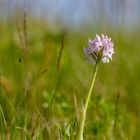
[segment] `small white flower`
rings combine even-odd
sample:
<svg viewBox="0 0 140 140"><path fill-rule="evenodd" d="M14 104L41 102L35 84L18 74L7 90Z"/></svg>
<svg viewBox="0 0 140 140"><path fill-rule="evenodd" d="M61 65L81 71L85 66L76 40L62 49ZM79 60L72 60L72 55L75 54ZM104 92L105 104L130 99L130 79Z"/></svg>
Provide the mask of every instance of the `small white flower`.
<svg viewBox="0 0 140 140"><path fill-rule="evenodd" d="M87 48L85 48L85 53L87 57L88 55L88 57L91 63L91 60L93 64L94 62L94 64L100 61L102 61L104 63L109 63L109 60L112 60L112 56L114 52L114 48L113 47L114 45L110 38L106 35L101 34L103 35L100 37L99 35L95 35L97 36L92 40L93 39L89 39L88 44L89 47Z"/></svg>

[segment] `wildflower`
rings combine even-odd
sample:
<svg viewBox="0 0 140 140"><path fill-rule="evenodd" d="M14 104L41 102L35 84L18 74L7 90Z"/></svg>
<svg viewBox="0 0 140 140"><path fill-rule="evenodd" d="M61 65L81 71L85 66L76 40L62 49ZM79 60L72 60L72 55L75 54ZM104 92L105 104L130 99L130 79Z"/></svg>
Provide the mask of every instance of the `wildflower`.
<svg viewBox="0 0 140 140"><path fill-rule="evenodd" d="M109 63L109 60L112 60L112 54L114 53L114 49L113 47L114 45L111 39L111 37L110 39L107 35L103 35L103 33L101 37L99 35L95 35L97 36L92 40L93 39L89 39L88 44L89 47L87 48L85 48L85 53L87 56L90 62L95 64L96 63L100 61L102 61L104 63Z"/></svg>
<svg viewBox="0 0 140 140"><path fill-rule="evenodd" d="M83 108L83 110L81 114L81 116L79 130L77 138L77 140L82 140L84 139L83 135L84 131L84 127L86 119L86 114L88 106L91 96L91 95L94 85L97 73L99 64L98 62L102 61L104 63L109 63L109 60L112 59L112 54L114 53L114 49L113 47L114 45L110 38L106 35L104 37L103 33L101 37L97 35L96 36L93 40L91 39L89 39L88 44L89 47L87 48L85 48L85 53L88 57L90 61L91 62L95 63L95 65L90 86L88 91L86 101L85 99L85 104Z"/></svg>

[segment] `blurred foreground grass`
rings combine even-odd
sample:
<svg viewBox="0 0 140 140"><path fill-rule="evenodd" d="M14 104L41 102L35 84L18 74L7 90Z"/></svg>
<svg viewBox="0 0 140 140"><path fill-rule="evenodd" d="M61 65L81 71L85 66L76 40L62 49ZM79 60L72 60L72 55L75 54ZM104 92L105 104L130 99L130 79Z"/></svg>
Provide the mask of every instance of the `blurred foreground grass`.
<svg viewBox="0 0 140 140"><path fill-rule="evenodd" d="M108 64L100 64L95 86L91 101L88 110L85 129L85 139L89 140L95 139L99 140L102 139L139 140L140 134L140 101L140 70L139 55L140 49L139 40L140 32L138 31L125 32L107 28L100 29L96 28L96 30L78 31L73 32L68 30L67 29L63 35L63 31L59 30L51 32L45 25L29 23L27 32L28 50L25 54L21 47L22 45L15 25L11 24L5 24L0 27L1 32L0 37L0 118L0 139L9 139L13 140L26 139L44 139L49 140L75 139L77 131L81 109L82 102L84 101L89 85L93 69L93 65L88 64L84 55L83 48L87 46L87 39L94 37L96 33L106 33L113 38L115 49L115 53L112 61ZM60 50L63 44L63 48L59 68L57 64Z"/></svg>

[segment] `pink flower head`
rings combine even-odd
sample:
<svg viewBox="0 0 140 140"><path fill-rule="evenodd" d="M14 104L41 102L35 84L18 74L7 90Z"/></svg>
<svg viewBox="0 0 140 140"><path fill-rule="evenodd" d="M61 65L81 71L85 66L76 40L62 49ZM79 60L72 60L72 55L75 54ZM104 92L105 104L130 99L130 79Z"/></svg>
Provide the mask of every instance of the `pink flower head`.
<svg viewBox="0 0 140 140"><path fill-rule="evenodd" d="M89 47L87 48L85 48L85 53L88 57L89 61L92 63L96 63L100 61L100 60L104 63L109 63L110 58L112 61L112 54L114 53L114 49L113 47L114 45L110 38L106 35L101 34L103 35L101 37L97 35L96 36L93 40L91 39L89 39L88 44Z"/></svg>

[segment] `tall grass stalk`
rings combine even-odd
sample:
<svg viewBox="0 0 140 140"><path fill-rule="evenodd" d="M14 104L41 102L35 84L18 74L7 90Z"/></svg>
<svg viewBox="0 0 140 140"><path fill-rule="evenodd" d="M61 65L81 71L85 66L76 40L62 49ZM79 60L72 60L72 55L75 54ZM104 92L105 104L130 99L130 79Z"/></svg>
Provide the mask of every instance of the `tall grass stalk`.
<svg viewBox="0 0 140 140"><path fill-rule="evenodd" d="M0 110L3 120L5 127L6 129L7 125L7 124L4 113L2 108L0 104Z"/></svg>
<svg viewBox="0 0 140 140"><path fill-rule="evenodd" d="M91 95L95 81L98 69L98 67L99 63L97 62L94 68L94 70L91 82L90 86L86 100L85 105L82 111L82 114L80 122L80 126L79 130L78 139L76 140L83 140L84 125L85 123L86 118L86 114L87 110Z"/></svg>

